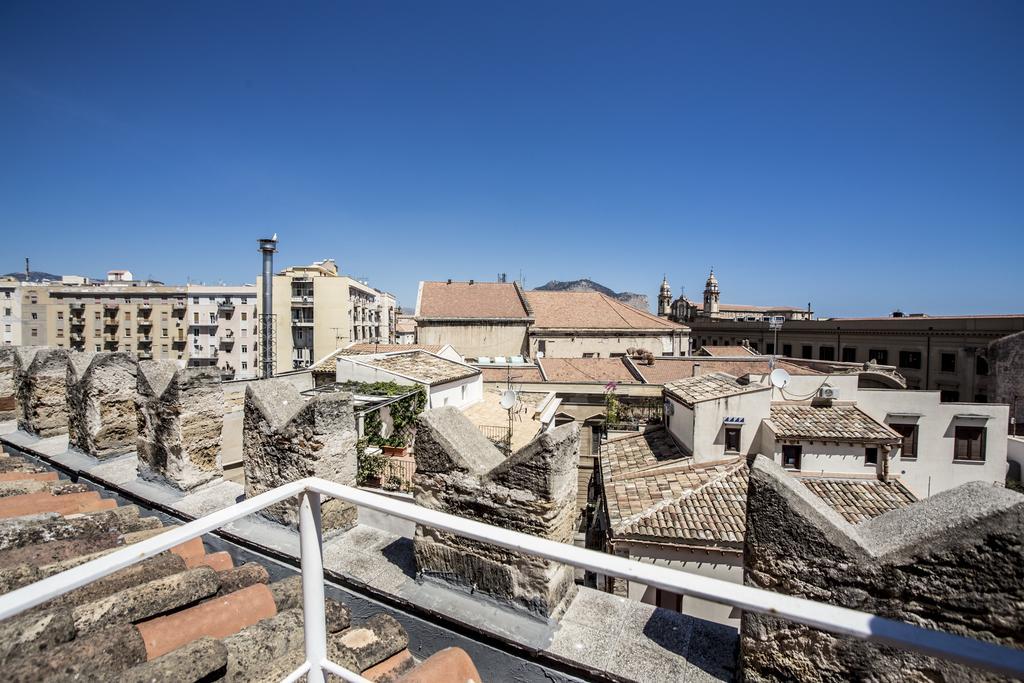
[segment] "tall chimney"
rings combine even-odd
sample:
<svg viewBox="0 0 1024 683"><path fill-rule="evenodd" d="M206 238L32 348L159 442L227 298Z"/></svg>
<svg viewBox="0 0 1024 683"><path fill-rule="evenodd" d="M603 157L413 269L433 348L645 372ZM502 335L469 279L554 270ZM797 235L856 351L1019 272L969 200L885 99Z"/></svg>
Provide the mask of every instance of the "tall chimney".
<svg viewBox="0 0 1024 683"><path fill-rule="evenodd" d="M259 250L262 254L262 312L259 323L261 351L262 378L273 378L274 370L273 337L274 333L273 298L272 292L273 286L273 255L277 250L277 237L276 232L272 238L258 239Z"/></svg>
<svg viewBox="0 0 1024 683"><path fill-rule="evenodd" d="M30 278L30 272L29 257L25 257L25 281L28 282Z"/></svg>
<svg viewBox="0 0 1024 683"><path fill-rule="evenodd" d="M701 363L697 362L695 362L692 366L692 376L695 377L699 375L700 373Z"/></svg>

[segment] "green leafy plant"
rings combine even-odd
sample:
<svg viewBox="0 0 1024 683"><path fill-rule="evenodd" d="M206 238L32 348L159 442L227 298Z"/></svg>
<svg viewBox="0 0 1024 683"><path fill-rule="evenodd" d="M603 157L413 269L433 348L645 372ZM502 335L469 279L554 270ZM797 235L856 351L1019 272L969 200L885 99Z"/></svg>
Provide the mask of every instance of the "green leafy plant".
<svg viewBox="0 0 1024 683"><path fill-rule="evenodd" d="M379 480L388 464L388 457L378 452L371 453L367 451L367 439L362 438L357 441L356 447L357 453L357 485L361 486L365 485L372 480Z"/></svg>
<svg viewBox="0 0 1024 683"><path fill-rule="evenodd" d="M610 388L606 387L605 397L606 411L606 424L616 424L619 422L620 404L619 398L615 393L615 386L609 384Z"/></svg>
<svg viewBox="0 0 1024 683"><path fill-rule="evenodd" d="M403 481L400 476L391 473L385 480L382 485L382 489L390 491L397 491L401 489L403 485Z"/></svg>

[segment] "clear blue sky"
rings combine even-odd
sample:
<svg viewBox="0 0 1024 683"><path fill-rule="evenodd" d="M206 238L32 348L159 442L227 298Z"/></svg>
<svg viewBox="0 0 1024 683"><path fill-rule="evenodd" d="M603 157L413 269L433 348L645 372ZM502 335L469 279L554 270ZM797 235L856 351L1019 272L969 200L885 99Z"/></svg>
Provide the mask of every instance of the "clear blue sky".
<svg viewBox="0 0 1024 683"><path fill-rule="evenodd" d="M403 2L323 3L201 2L7 2L0 5L0 272L21 269L24 255L40 270L96 275L117 267L167 281L253 281L259 267L255 238L277 231L281 239L279 266L328 257L413 306L417 280L526 275L528 286L583 276L654 297L664 272L677 293L698 294L713 264L727 302L803 305L810 299L819 314L879 314L894 309L941 313L1024 312L1021 240L1024 235L1024 2L670 2Z"/></svg>

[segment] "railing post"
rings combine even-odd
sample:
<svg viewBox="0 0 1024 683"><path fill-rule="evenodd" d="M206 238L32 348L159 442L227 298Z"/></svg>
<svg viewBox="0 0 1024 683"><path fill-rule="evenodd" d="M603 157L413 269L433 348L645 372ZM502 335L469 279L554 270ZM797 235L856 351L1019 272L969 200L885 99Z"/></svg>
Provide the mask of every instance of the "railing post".
<svg viewBox="0 0 1024 683"><path fill-rule="evenodd" d="M325 679L322 664L327 655L324 584L322 557L322 543L320 497L318 493L306 490L299 495L299 523L303 597L303 611L305 654L310 667L307 677L308 683L324 683Z"/></svg>

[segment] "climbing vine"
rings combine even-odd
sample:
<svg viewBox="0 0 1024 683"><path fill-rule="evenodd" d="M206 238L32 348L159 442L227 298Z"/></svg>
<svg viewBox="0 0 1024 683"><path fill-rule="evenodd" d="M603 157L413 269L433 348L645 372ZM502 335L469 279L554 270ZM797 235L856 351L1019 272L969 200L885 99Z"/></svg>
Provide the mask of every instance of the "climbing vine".
<svg viewBox="0 0 1024 683"><path fill-rule="evenodd" d="M357 453L357 485L361 486L365 485L372 480L379 480L387 465L388 461L388 457L378 451L371 453L367 453L367 439L362 438L357 441L356 447Z"/></svg>
<svg viewBox="0 0 1024 683"><path fill-rule="evenodd" d="M350 382L343 385L342 389L359 394L381 396L399 396L409 394L387 406L393 426L391 435L383 437L383 423L379 409L374 409L364 414L363 431L364 435L357 444L357 481L360 486L369 480L378 479L383 475L388 462L388 457L380 453L367 453L367 446L402 448L408 446L414 433L415 421L418 415L423 412L427 404L427 390L421 386L415 388L390 382L364 383Z"/></svg>

